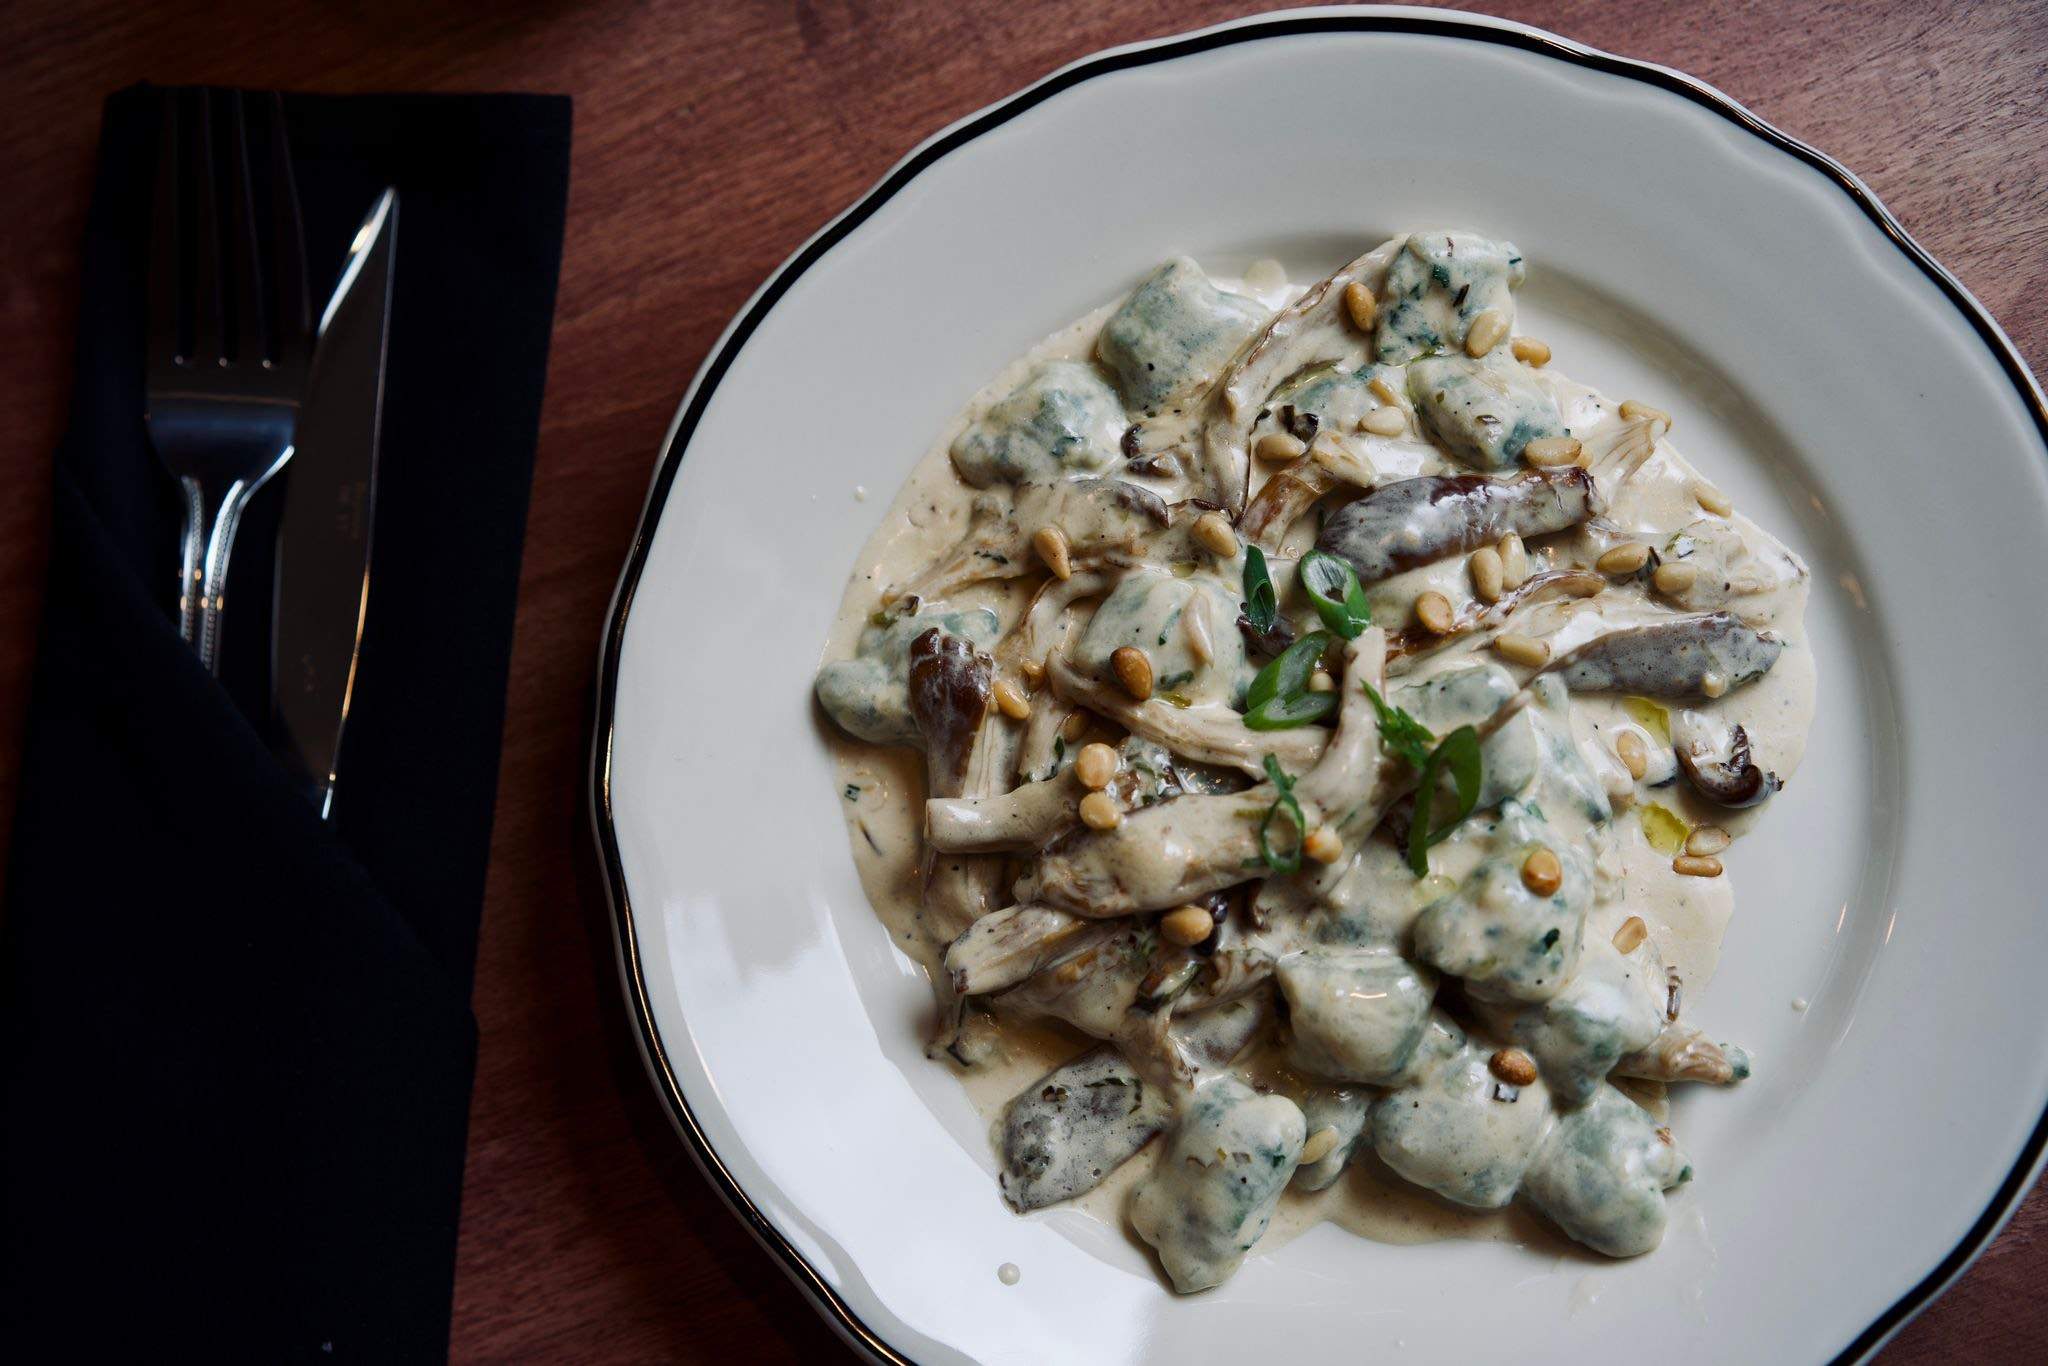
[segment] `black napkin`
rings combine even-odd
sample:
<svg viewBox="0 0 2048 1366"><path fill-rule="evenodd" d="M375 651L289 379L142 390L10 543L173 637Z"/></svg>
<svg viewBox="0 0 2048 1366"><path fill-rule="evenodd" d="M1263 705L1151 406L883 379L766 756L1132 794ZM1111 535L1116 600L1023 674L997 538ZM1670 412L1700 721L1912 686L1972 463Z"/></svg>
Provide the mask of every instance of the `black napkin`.
<svg viewBox="0 0 2048 1366"><path fill-rule="evenodd" d="M109 98L84 250L76 386L69 430L56 459L53 545L11 848L4 945L5 1340L12 1354L266 1360L444 1356L476 1029L468 1005L489 841L519 563L564 220L571 116L566 98L519 96L286 97L318 308L349 237L380 187L396 184L401 200L371 600L332 824L318 821L252 727L178 637L168 606L176 581L178 506L141 424L149 208L159 93L137 88Z"/></svg>

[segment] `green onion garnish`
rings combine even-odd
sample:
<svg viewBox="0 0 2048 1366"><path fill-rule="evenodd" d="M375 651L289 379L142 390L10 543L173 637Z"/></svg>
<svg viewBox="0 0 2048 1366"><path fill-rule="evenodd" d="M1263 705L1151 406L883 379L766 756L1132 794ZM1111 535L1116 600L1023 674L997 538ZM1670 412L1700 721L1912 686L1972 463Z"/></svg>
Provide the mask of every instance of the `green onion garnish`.
<svg viewBox="0 0 2048 1366"><path fill-rule="evenodd" d="M1298 568L1299 579L1321 619L1332 632L1346 640L1356 639L1371 623L1371 612L1365 593L1352 566L1340 557L1318 550L1311 550L1301 561Z"/></svg>
<svg viewBox="0 0 2048 1366"><path fill-rule="evenodd" d="M1246 618L1254 630L1262 634L1271 630L1278 615L1277 598L1263 551L1256 544L1245 547L1245 563L1243 572L1244 606Z"/></svg>
<svg viewBox="0 0 2048 1366"><path fill-rule="evenodd" d="M1416 793L1407 851L1409 865L1417 877L1428 875L1428 849L1445 838L1476 809L1482 780L1482 766L1479 737L1473 727L1465 724L1447 735L1427 756ZM1436 821L1435 800L1440 774L1447 769L1451 775L1457 799L1456 807L1446 820Z"/></svg>
<svg viewBox="0 0 2048 1366"><path fill-rule="evenodd" d="M1327 632L1314 632L1295 642L1261 669L1247 689L1245 725L1254 730L1286 729L1306 724L1328 714L1338 706L1336 692L1316 693L1308 691L1307 683L1333 639Z"/></svg>
<svg viewBox="0 0 2048 1366"><path fill-rule="evenodd" d="M1261 858L1268 869L1274 873L1284 875L1298 872L1301 865L1301 846L1306 834L1304 813L1293 793L1293 781L1281 768L1275 756L1267 753L1262 760L1265 771L1279 794L1261 822L1258 833L1258 845ZM1283 855L1274 850L1270 841L1270 829L1275 819L1284 810L1294 825L1296 833L1295 846Z"/></svg>

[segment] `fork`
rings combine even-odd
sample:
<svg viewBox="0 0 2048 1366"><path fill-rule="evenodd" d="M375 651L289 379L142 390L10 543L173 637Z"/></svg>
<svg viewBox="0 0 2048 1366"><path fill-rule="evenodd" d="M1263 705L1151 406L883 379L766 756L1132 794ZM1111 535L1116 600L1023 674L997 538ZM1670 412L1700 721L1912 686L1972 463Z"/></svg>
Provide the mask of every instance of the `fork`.
<svg viewBox="0 0 2048 1366"><path fill-rule="evenodd" d="M240 517L256 491L290 459L312 342L303 237L280 96L227 91L171 89L164 93L161 146L154 188L145 422L160 461L180 487L184 503L178 602L180 632L210 671L218 671L229 561ZM251 124L268 124L259 150ZM252 159L268 173L258 177Z"/></svg>

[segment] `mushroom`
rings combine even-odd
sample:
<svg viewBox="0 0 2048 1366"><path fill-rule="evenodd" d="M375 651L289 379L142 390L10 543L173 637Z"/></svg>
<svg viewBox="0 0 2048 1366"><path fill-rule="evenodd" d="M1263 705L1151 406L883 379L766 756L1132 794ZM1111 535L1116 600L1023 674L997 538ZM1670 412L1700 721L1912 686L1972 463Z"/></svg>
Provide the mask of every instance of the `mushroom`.
<svg viewBox="0 0 2048 1366"><path fill-rule="evenodd" d="M1674 618L1602 634L1558 659L1552 668L1574 692L1616 692L1668 699L1708 698L1758 680L1772 668L1785 646L1779 636L1750 628L1725 611Z"/></svg>
<svg viewBox="0 0 2048 1366"><path fill-rule="evenodd" d="M1670 1022L1649 1045L1620 1059L1613 1070L1616 1076L1664 1082L1688 1081L1724 1086L1748 1078L1752 1066L1747 1051L1733 1045L1717 1044L1696 1029Z"/></svg>
<svg viewBox="0 0 2048 1366"><path fill-rule="evenodd" d="M949 945L943 959L950 988L961 997L999 992L1026 980L1058 957L1086 946L1080 939L1084 932L1099 928L1086 920L1049 907L1027 904L1009 907L980 918Z"/></svg>
<svg viewBox="0 0 2048 1366"><path fill-rule="evenodd" d="M1598 510L1598 495L1592 477L1576 467L1532 471L1509 481L1477 476L1424 476L1385 484L1331 515L1317 540L1318 547L1348 560L1364 584L1371 585L1399 573L1493 543L1512 531L1526 538L1563 530L1585 521Z"/></svg>
<svg viewBox="0 0 2048 1366"><path fill-rule="evenodd" d="M1344 305L1345 287L1355 280L1376 291L1403 239L1396 239L1351 262L1320 283L1309 287L1296 302L1278 313L1226 370L1211 393L1201 435L1199 462L1204 495L1235 512L1245 507L1249 489L1249 442L1267 400L1289 377L1318 362L1334 362L1355 367L1373 358L1373 340L1350 321Z"/></svg>
<svg viewBox="0 0 2048 1366"><path fill-rule="evenodd" d="M898 594L937 599L975 583L1019 577L1043 567L1033 548L1033 537L1044 528L1057 528L1073 561L1082 567L1116 554L1139 554L1149 538L1168 526L1171 515L1160 496L1137 485L1108 478L1078 478L1052 483L1019 485L1008 496L991 489L974 498L969 529L951 551Z"/></svg>
<svg viewBox="0 0 2048 1366"><path fill-rule="evenodd" d="M1244 539L1269 551L1277 550L1288 529L1322 497L1336 487L1337 478L1313 457L1304 455L1283 467L1270 476L1245 508L1238 522L1238 530Z"/></svg>
<svg viewBox="0 0 2048 1366"><path fill-rule="evenodd" d="M1252 777L1264 777L1262 757L1270 753L1290 772L1311 767L1327 743L1328 732L1317 727L1258 733L1245 726L1240 714L1222 705L1180 707L1158 696L1139 703L1115 684L1106 684L1078 668L1064 656L1054 655L1048 662L1048 678L1055 692L1136 734L1193 761L1238 769Z"/></svg>
<svg viewBox="0 0 2048 1366"><path fill-rule="evenodd" d="M1005 789L1010 765L1010 727L989 722L992 667L989 657L966 640L933 627L915 638L909 650L908 706L925 741L928 791L941 797L986 796ZM933 943L949 941L992 908L1002 873L1001 859L973 856L938 858L935 850L926 849L920 919Z"/></svg>
<svg viewBox="0 0 2048 1366"><path fill-rule="evenodd" d="M1671 731L1677 764L1695 790L1704 798L1723 807L1742 808L1761 804L1783 786L1779 777L1754 763L1750 741L1744 726L1684 709L1671 718Z"/></svg>

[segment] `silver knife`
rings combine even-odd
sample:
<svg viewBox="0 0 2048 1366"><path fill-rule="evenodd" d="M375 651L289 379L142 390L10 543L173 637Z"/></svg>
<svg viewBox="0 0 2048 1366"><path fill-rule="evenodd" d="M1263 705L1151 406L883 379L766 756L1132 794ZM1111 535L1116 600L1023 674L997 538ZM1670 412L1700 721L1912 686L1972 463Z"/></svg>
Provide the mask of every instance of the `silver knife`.
<svg viewBox="0 0 2048 1366"><path fill-rule="evenodd" d="M378 452L398 203L395 189L386 189L373 205L351 243L343 272L320 318L316 348L301 410L280 525L275 584L272 674L281 755L325 818L331 813L339 749L350 707L368 600Z"/></svg>

